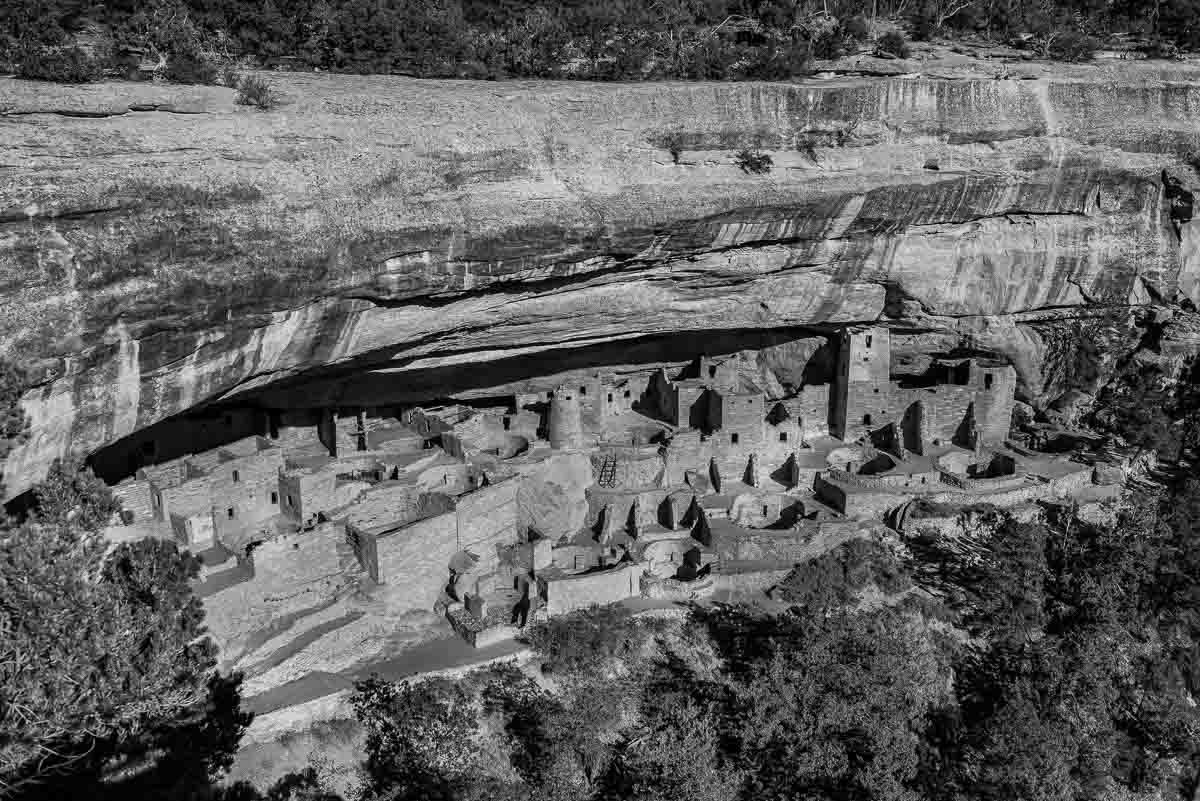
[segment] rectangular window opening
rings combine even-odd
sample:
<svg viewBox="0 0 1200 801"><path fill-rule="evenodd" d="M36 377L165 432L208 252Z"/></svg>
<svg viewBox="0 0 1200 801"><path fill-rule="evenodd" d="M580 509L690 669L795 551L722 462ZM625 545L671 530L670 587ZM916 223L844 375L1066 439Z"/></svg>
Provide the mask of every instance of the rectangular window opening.
<svg viewBox="0 0 1200 801"><path fill-rule="evenodd" d="M272 504L278 504L278 493L273 491L270 494Z"/></svg>
<svg viewBox="0 0 1200 801"><path fill-rule="evenodd" d="M235 516L235 509L231 507L227 509L227 517L232 520Z"/></svg>
<svg viewBox="0 0 1200 801"><path fill-rule="evenodd" d="M739 433L733 433L730 435L731 439L730 440L732 444L737 444L739 441Z"/></svg>
<svg viewBox="0 0 1200 801"><path fill-rule="evenodd" d="M788 442L788 432L779 432L779 442Z"/></svg>

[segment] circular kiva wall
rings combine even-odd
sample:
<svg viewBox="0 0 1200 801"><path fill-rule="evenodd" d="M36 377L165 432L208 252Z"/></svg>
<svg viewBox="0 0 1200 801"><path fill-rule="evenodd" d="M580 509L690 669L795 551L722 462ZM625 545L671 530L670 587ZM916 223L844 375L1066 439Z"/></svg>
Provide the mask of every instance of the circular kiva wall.
<svg viewBox="0 0 1200 801"><path fill-rule="evenodd" d="M642 559L650 573L663 578L673 578L682 565L690 562L693 568L698 569L701 563L700 553L696 542L691 537L661 540L648 544L642 552Z"/></svg>
<svg viewBox="0 0 1200 801"><path fill-rule="evenodd" d="M610 448L602 449L592 455L591 460L594 480L599 487L606 489L632 489L658 486L664 467L664 462L657 446L643 448Z"/></svg>
<svg viewBox="0 0 1200 801"><path fill-rule="evenodd" d="M826 461L829 467L854 474L873 475L886 472L895 468L897 464L897 460L890 455L881 451L859 447L842 447L835 449L828 454Z"/></svg>
<svg viewBox="0 0 1200 801"><path fill-rule="evenodd" d="M1015 460L1007 455L988 452L978 455L968 452L957 451L942 455L937 460L937 467L941 470L964 478L977 479L984 479L1010 477L1017 474Z"/></svg>

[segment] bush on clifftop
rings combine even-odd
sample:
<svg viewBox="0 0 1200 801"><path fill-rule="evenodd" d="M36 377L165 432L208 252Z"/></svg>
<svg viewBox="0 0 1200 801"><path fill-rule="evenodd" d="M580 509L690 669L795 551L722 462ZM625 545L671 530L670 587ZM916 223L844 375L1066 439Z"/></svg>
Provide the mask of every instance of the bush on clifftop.
<svg viewBox="0 0 1200 801"><path fill-rule="evenodd" d="M64 48L37 48L28 50L19 57L18 77L29 79L68 83L86 83L99 80L103 74L101 63L77 47Z"/></svg>

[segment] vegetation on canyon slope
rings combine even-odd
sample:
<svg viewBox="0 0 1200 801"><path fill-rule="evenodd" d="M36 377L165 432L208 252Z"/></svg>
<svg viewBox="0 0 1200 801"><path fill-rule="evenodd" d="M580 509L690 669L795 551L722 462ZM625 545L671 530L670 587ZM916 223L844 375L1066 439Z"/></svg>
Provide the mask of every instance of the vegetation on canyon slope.
<svg viewBox="0 0 1200 801"><path fill-rule="evenodd" d="M541 675L503 666L455 680L396 685L372 679L359 684L353 702L367 736L358 799L736 800L741 799L1191 799L1198 781L1200 712L1192 705L1200 631L1199 483L1187 480L1157 499L1143 498L1111 527L1085 522L1064 508L1044 523L1020 523L995 510L990 536L972 541L973 548L935 539L919 543L913 561L926 592L893 595L891 604L861 607L806 605L771 614L739 607L696 608L685 622L638 618L613 610L582 612L544 624L534 637L545 664ZM334 799L316 767L288 778L265 796L244 784L226 788L221 798Z"/></svg>
<svg viewBox="0 0 1200 801"><path fill-rule="evenodd" d="M84 82L97 76L101 68L134 76L143 55L156 58L164 78L209 84L218 78L218 63L243 55L262 61L353 72L400 72L423 76L580 78L625 80L668 77L702 79L783 79L806 72L813 58L832 58L852 48L870 50L871 20L901 21L916 36L978 34L997 40L1027 33L1040 56L1073 60L1089 57L1097 38L1118 30L1145 33L1154 55L1169 54L1171 48L1200 46L1200 28L1193 0L1107 3L1025 0L839 0L818 3L813 0L572 0L566 3L541 0L181 0L97 2L93 0L42 0L0 6L0 55L30 77ZM875 53L903 57L907 48L894 32L881 30ZM79 33L99 30L101 46L90 53L62 46Z"/></svg>
<svg viewBox="0 0 1200 801"><path fill-rule="evenodd" d="M170 542L151 539L110 547L99 533L118 507L107 487L88 470L59 463L33 494L34 505L23 520L0 519L0 798L179 798L207 784L228 766L249 716L239 711L238 677L215 674L215 648L203 634L203 610L190 585L199 568L198 559Z"/></svg>

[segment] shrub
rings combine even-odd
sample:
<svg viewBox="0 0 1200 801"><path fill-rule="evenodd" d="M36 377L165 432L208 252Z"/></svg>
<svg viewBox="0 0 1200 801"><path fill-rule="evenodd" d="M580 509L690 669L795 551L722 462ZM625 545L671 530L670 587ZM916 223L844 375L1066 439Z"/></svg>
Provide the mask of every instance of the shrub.
<svg viewBox="0 0 1200 801"><path fill-rule="evenodd" d="M759 175L769 173L773 165L773 160L769 155L756 149L743 148L735 154L735 163L744 173Z"/></svg>
<svg viewBox="0 0 1200 801"><path fill-rule="evenodd" d="M877 40L875 50L875 55L889 55L898 58L907 58L910 54L910 49L902 33L893 30L884 34Z"/></svg>
<svg viewBox="0 0 1200 801"><path fill-rule="evenodd" d="M532 647L545 661L545 666L553 671L584 669L614 657L629 658L637 655L654 631L653 622L637 620L625 606L610 605L582 609L538 623L526 629L526 635Z"/></svg>
<svg viewBox="0 0 1200 801"><path fill-rule="evenodd" d="M278 104L278 97L271 86L265 79L252 75L243 77L238 84L238 95L236 99L237 104L254 106L262 110L271 110Z"/></svg>
<svg viewBox="0 0 1200 801"><path fill-rule="evenodd" d="M1138 51L1142 53L1147 59L1158 59L1177 60L1182 57L1179 47L1173 43L1159 38L1156 38L1149 42L1138 46Z"/></svg>
<svg viewBox="0 0 1200 801"><path fill-rule="evenodd" d="M20 78L67 83L88 83L102 78L102 70L99 62L77 47L66 48L39 48L28 51L22 55L17 73Z"/></svg>
<svg viewBox="0 0 1200 801"><path fill-rule="evenodd" d="M23 368L3 358L0 358L0 463L12 448L24 441L28 433L29 422L20 403L22 395L30 383L29 377Z"/></svg>
<svg viewBox="0 0 1200 801"><path fill-rule="evenodd" d="M1043 57L1058 61L1073 62L1091 60L1100 43L1095 38L1076 31L1068 31L1061 33L1052 33L1046 36L1040 43L1040 50Z"/></svg>
<svg viewBox="0 0 1200 801"><path fill-rule="evenodd" d="M225 86L234 89L238 89L241 77L233 64L226 64L221 71L220 83Z"/></svg>
<svg viewBox="0 0 1200 801"><path fill-rule="evenodd" d="M219 68L201 53L185 51L170 56L163 76L169 81L177 83L211 85L216 83Z"/></svg>
<svg viewBox="0 0 1200 801"><path fill-rule="evenodd" d="M676 131L668 133L664 139L663 144L671 155L673 164L678 164L684 147L684 138L681 132Z"/></svg>
<svg viewBox="0 0 1200 801"><path fill-rule="evenodd" d="M843 54L843 31L841 25L835 20L822 20L811 29L808 42L812 57L819 59L835 59Z"/></svg>
<svg viewBox="0 0 1200 801"><path fill-rule="evenodd" d="M858 42L862 42L868 39L870 31L868 21L861 15L857 15L844 22L842 28L843 34L847 40Z"/></svg>

